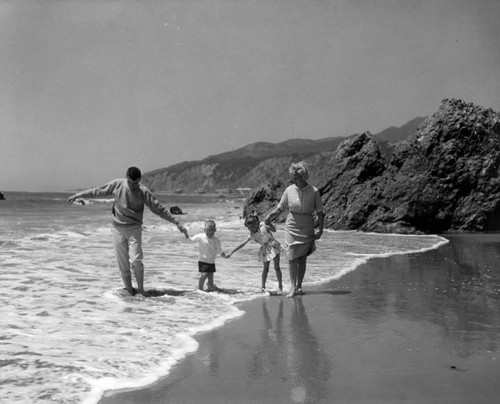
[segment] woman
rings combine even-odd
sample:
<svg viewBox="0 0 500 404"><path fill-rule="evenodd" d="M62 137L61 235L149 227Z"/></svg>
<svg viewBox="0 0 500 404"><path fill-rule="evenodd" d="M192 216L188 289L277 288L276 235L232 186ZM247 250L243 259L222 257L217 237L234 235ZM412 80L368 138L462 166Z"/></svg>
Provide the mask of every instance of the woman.
<svg viewBox="0 0 500 404"><path fill-rule="evenodd" d="M285 223L285 241L286 255L289 262L289 271L291 283L291 289L287 296L292 297L298 294L302 294L302 283L306 270L307 256L316 250L315 241L321 238L323 231L323 206L318 189L308 183L309 171L306 162L292 163L289 169L289 173L293 183L285 190L277 207L267 215L266 220L268 224L288 208L289 212ZM318 220L318 232L314 233L315 222L313 213L316 213Z"/></svg>

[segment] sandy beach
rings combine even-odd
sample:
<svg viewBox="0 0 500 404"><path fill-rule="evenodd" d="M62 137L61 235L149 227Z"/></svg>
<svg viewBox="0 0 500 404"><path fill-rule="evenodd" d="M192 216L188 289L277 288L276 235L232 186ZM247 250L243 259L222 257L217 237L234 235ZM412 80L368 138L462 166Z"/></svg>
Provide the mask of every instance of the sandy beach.
<svg viewBox="0 0 500 404"><path fill-rule="evenodd" d="M246 314L210 332L198 335L199 349L177 365L167 377L144 389L106 393L100 404L163 403L481 403L497 402L500 392L500 271L500 235L496 234L446 235L451 242L435 250L419 254L395 256L371 261L340 279L329 284L305 289L307 295L290 299L283 297L266 297L241 305Z"/></svg>

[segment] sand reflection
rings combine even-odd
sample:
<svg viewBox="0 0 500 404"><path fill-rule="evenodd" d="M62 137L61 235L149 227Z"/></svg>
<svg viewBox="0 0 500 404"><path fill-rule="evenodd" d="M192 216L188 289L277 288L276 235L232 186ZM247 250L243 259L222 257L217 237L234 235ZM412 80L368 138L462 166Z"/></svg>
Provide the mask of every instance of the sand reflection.
<svg viewBox="0 0 500 404"><path fill-rule="evenodd" d="M249 378L255 381L268 374L276 380L288 386L290 403L316 403L326 396L326 391L332 368L331 361L326 352L322 347L311 324L308 319L305 305L302 298L298 297L293 299L281 299L277 305L275 299L262 299L262 325L260 329L260 343L254 353L249 366ZM290 310L289 315L284 316L284 310Z"/></svg>

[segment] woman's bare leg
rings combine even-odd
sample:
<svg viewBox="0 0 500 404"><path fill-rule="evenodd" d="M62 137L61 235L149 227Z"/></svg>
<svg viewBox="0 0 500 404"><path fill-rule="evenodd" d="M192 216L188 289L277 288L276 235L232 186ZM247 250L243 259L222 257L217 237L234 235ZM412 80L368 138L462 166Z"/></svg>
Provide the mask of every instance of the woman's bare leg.
<svg viewBox="0 0 500 404"><path fill-rule="evenodd" d="M291 297L295 296L297 292L298 270L298 259L294 259L294 260L289 261L289 269L290 281L291 287L287 297Z"/></svg>
<svg viewBox="0 0 500 404"><path fill-rule="evenodd" d="M300 294L302 294L302 283L305 275L306 269L307 260L307 256L303 256L298 259L298 273L297 288Z"/></svg>

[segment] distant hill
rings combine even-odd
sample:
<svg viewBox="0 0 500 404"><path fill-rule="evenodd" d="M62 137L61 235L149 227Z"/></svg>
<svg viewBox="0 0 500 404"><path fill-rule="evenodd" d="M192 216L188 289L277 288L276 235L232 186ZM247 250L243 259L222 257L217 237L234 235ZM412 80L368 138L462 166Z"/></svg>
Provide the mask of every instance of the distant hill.
<svg viewBox="0 0 500 404"><path fill-rule="evenodd" d="M419 117L410 121L404 125L398 128L393 126L377 134L372 136L378 141L386 141L392 143L398 142L407 137L415 133L419 127L424 122L425 118Z"/></svg>
<svg viewBox="0 0 500 404"><path fill-rule="evenodd" d="M340 144L347 137L330 137L317 140L309 139L291 139L280 143L260 142L250 144L239 149L210 156L202 160L185 162L148 172L143 175L143 183L155 192L180 193L185 193L229 191L239 188L252 188L266 180L272 180L283 177L291 161L311 159L318 155L335 151ZM422 123L425 118L416 118L399 128L391 127L373 136L379 141L382 152L389 155L395 143L404 139L416 132L418 125Z"/></svg>

